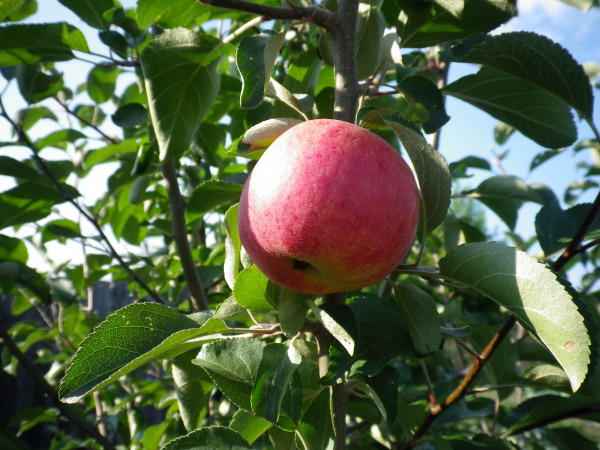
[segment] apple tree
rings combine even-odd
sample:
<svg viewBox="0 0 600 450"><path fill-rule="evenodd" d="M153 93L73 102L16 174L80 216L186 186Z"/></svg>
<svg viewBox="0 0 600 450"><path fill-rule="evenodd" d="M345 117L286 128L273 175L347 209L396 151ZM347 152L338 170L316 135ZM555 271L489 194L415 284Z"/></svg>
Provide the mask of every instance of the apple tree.
<svg viewBox="0 0 600 450"><path fill-rule="evenodd" d="M599 65L578 63L560 43L533 32L493 32L518 14L515 0L256 0L139 0L135 2L57 0L54 7L73 13L79 21L36 21L37 0L7 0L0 3L0 68L5 88L0 93L1 138L0 173L9 183L0 194L0 290L12 316L0 318L3 370L14 376L31 377L47 399L46 407L20 410L2 425L0 441L24 449L29 429L51 428L48 448L221 448L330 449L359 448L595 448L600 439L600 297L595 285L599 272L600 194L590 203L587 195L598 190L600 136L593 110ZM244 249L238 231L239 203L246 179L277 138L298 123L331 118L367 129L409 161L419 188L420 214L412 220L408 255L377 283L340 292L297 292L269 279ZM493 136L501 148L512 135L522 135L539 146L530 171L563 153L589 152L582 181L574 178L564 193L493 167L481 149L470 148L457 160L448 160L442 129L451 121L444 103L451 96L498 120ZM130 304L102 318L94 311L95 286L100 282L124 283L135 296ZM536 208L531 238L516 231L517 216L524 206ZM350 188L335 190L339 216L352 206L357 194ZM373 192L371 209L390 210L398 206ZM341 251L352 250L357 240L351 228L343 231ZM449 67L474 67L474 71L451 81ZM596 0L569 0L583 9L599 6ZM325 192L338 185L334 177L316 188ZM96 197L81 193L91 182ZM468 184L475 172L482 181ZM33 311L41 320L24 319ZM298 213L291 202L287 214ZM357 269L371 270L369 261Z"/></svg>

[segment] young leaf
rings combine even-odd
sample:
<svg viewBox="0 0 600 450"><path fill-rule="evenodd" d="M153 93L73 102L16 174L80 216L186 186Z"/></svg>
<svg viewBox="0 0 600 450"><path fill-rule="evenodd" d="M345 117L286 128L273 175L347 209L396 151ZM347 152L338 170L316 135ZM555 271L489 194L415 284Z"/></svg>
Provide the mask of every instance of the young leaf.
<svg viewBox="0 0 600 450"><path fill-rule="evenodd" d="M194 190L187 203L186 220L189 222L201 217L206 213L210 211L224 203L231 202L236 202L239 200L243 187L242 185L216 179L212 180L207 180L199 184Z"/></svg>
<svg viewBox="0 0 600 450"><path fill-rule="evenodd" d="M436 131L449 121L450 119L445 110L444 101L440 90L432 81L422 76L412 76L403 80L398 86L400 90L409 96L415 102L422 104L428 112L429 117L427 121L422 124L423 130L427 133L432 133Z"/></svg>
<svg viewBox="0 0 600 450"><path fill-rule="evenodd" d="M251 401L252 411L259 416L264 418L273 423L277 422L284 398L288 391L288 387L293 373L301 361L301 356L292 346L288 347L282 344L277 343L273 343L268 345L264 348L261 362L258 368L256 381L252 390Z"/></svg>
<svg viewBox="0 0 600 450"><path fill-rule="evenodd" d="M374 73L381 61L381 39L385 26L385 19L380 9L371 4L361 2L359 5L359 13L357 19L357 41L356 58L357 76L359 80L366 78Z"/></svg>
<svg viewBox="0 0 600 450"><path fill-rule="evenodd" d="M408 283L402 283L394 286L395 298L396 302L401 306L411 338L414 347L418 354L423 355L429 354L440 348L441 342L441 327L440 319L435 302L431 296L412 284Z"/></svg>
<svg viewBox="0 0 600 450"><path fill-rule="evenodd" d="M495 242L482 242L463 245L449 252L447 256L440 261L440 274L443 278L466 285L495 301L515 315L524 326L536 334L559 362L569 377L573 391L577 390L586 376L590 359L590 339L582 318L570 296L552 272L527 254Z"/></svg>
<svg viewBox="0 0 600 450"><path fill-rule="evenodd" d="M273 311L277 305L279 294L279 287L270 282L266 276L254 265L249 268L242 270L237 277L233 289L233 294L237 302L245 308L251 311L262 312Z"/></svg>
<svg viewBox="0 0 600 450"><path fill-rule="evenodd" d="M247 108L255 108L261 104L269 86L273 67L280 49L285 39L285 32L276 33L272 31L263 31L262 33L254 36L241 38L236 54L236 63L243 80L243 85L240 102L242 107Z"/></svg>
<svg viewBox="0 0 600 450"><path fill-rule="evenodd" d="M59 393L61 400L67 403L74 403L90 391L102 388L150 360L168 355L175 356L200 345L201 337L206 336L214 340L214 335L228 331L227 326L219 319L211 318L206 314L200 314L195 321L191 316L186 316L173 309L158 304L148 303L132 304L121 309L106 318L82 343L60 384ZM191 344L189 339L196 339Z"/></svg>
<svg viewBox="0 0 600 450"><path fill-rule="evenodd" d="M421 192L424 223L424 234L427 235L442 223L450 204L451 180L449 169L443 157L417 132L413 130L407 122L396 116L387 116L383 119L401 141L409 156L415 168Z"/></svg>
<svg viewBox="0 0 600 450"><path fill-rule="evenodd" d="M209 37L186 29L180 28L166 31L155 39L152 43L142 54L141 61L148 93L151 119L159 145L161 162L173 157L177 158L188 148L202 121L215 99L220 86L220 77L218 71L220 42Z"/></svg>
<svg viewBox="0 0 600 450"><path fill-rule="evenodd" d="M8 24L0 28L0 66L15 66L45 62L71 60L74 56L72 50L90 53L83 34L75 26L62 22L43 24Z"/></svg>
<svg viewBox="0 0 600 450"><path fill-rule="evenodd" d="M229 425L229 428L238 433L244 438L249 445L251 445L264 433L272 427L272 424L266 420L243 410L238 410L234 415Z"/></svg>
<svg viewBox="0 0 600 450"><path fill-rule="evenodd" d="M224 278L229 288L233 290L234 284L240 270L240 263L241 243L239 238L237 224L238 204L237 204L228 209L225 215L225 222L224 220L226 234L225 245Z"/></svg>
<svg viewBox="0 0 600 450"><path fill-rule="evenodd" d="M514 75L484 66L476 74L464 76L443 88L443 92L468 102L496 118L518 129L521 133L542 146L556 148L570 145L577 139L577 130L570 110L567 104L542 88Z"/></svg>
<svg viewBox="0 0 600 450"><path fill-rule="evenodd" d="M101 104L109 100L113 95L115 90L117 78L121 72L119 68L115 67L110 67L96 66L90 70L87 79L87 93L92 100L97 104Z"/></svg>
<svg viewBox="0 0 600 450"><path fill-rule="evenodd" d="M283 289L279 300L278 311L281 329L286 336L295 336L300 330L304 324L309 307L309 306L306 300L311 297L310 295L298 293L294 291Z"/></svg>
<svg viewBox="0 0 600 450"><path fill-rule="evenodd" d="M197 429L186 435L172 440L162 447L161 450L187 450L191 449L198 450L252 450L252 448L241 435L229 428L218 426L211 426Z"/></svg>
<svg viewBox="0 0 600 450"><path fill-rule="evenodd" d="M237 406L248 411L252 411L251 400L251 393L256 381L258 370L262 359L265 342L254 339L223 339L203 346L197 357L193 362L204 369L227 398Z"/></svg>
<svg viewBox="0 0 600 450"><path fill-rule="evenodd" d="M593 93L588 77L583 68L566 49L544 36L530 32L512 32L493 36L489 36L480 44L476 46L463 57L461 61L479 64L517 76L551 93L575 109L583 116L588 119L592 119L593 109Z"/></svg>

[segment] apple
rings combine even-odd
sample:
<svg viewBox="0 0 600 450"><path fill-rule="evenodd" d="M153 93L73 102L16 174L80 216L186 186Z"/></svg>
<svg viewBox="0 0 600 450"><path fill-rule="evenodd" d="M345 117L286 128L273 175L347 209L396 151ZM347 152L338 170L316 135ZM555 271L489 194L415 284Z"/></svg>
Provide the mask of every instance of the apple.
<svg viewBox="0 0 600 450"><path fill-rule="evenodd" d="M243 188L238 211L238 230L242 245L257 267L272 281L286 288L302 293L319 295L356 289L370 285L384 278L402 262L411 248L418 224L420 196L412 171L397 151L382 138L359 126L338 120L318 119L294 125L274 140L256 164Z"/></svg>

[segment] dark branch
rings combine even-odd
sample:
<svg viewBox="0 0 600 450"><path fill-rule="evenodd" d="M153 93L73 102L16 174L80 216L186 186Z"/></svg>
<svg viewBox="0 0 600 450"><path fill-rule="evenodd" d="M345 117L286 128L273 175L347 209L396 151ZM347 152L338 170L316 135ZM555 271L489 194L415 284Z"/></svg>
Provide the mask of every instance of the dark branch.
<svg viewBox="0 0 600 450"><path fill-rule="evenodd" d="M334 119L355 123L360 91L357 78L356 61L356 28L359 0L346 0L338 2L338 7L336 25L331 33L333 38L334 54L335 88Z"/></svg>
<svg viewBox="0 0 600 450"><path fill-rule="evenodd" d="M242 0L196 0L202 3L223 8L236 10L266 17L277 20L293 20L310 21L328 30L333 30L335 23L335 17L333 13L324 8L316 7L299 7L289 8L272 6L254 3Z"/></svg>
<svg viewBox="0 0 600 450"><path fill-rule="evenodd" d="M560 256L553 265L554 270L560 270L576 255L585 251L588 247L581 245L589 229L600 211L600 192L599 192L582 223L573 238Z"/></svg>
<svg viewBox="0 0 600 450"><path fill-rule="evenodd" d="M185 202L181 195L178 185L177 176L174 160L172 158L162 166L163 177L168 194L171 211L173 236L181 262L182 269L190 291L190 298L194 311L208 310L208 304L201 280L193 258L189 242L187 236L187 230L185 218Z"/></svg>
<svg viewBox="0 0 600 450"><path fill-rule="evenodd" d="M36 367L25 355L18 347L0 321L0 337L3 344L15 357L19 362L22 367L26 370L36 383L51 400L59 410L71 423L96 440L105 449L111 450L115 448L99 431L86 421L70 407L60 401L57 391L46 380Z"/></svg>

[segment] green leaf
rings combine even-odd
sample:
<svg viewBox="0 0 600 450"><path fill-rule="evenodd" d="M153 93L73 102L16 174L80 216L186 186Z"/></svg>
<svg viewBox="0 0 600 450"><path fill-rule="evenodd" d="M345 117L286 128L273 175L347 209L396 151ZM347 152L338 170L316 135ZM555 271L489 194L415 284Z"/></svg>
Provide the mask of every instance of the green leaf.
<svg viewBox="0 0 600 450"><path fill-rule="evenodd" d="M535 333L551 352L568 375L573 391L577 390L586 376L590 359L590 339L581 315L569 294L551 271L524 252L493 242L464 244L451 251L440 262L440 275L445 279L464 284L485 296L489 297L514 314L525 327Z"/></svg>
<svg viewBox="0 0 600 450"><path fill-rule="evenodd" d="M90 53L87 43L81 31L74 26L63 22L58 23L36 24L11 24L0 27L0 66L16 66L41 62L64 61L72 59L74 55L72 50Z"/></svg>
<svg viewBox="0 0 600 450"><path fill-rule="evenodd" d="M516 407L511 414L512 422L508 424L509 429L504 436L509 436L519 434L523 429L527 429L541 427L568 417L572 414L577 415L581 415L581 410L597 404L597 400L579 396L564 397L555 395L545 395L525 400Z"/></svg>
<svg viewBox="0 0 600 450"><path fill-rule="evenodd" d="M178 28L174 30L168 30L156 38L142 54L141 61L148 93L150 114L159 145L161 162L172 157L177 158L188 149L202 121L215 99L220 86L220 76L218 72L220 41L185 29Z"/></svg>
<svg viewBox="0 0 600 450"><path fill-rule="evenodd" d="M293 93L303 93L314 97L317 82L320 74L320 70L323 65L323 61L318 56L316 49L312 49L301 53L296 59L292 60L288 70L286 72L283 86Z"/></svg>
<svg viewBox="0 0 600 450"><path fill-rule="evenodd" d="M207 180L199 184L194 190L187 203L186 218L188 223L202 217L206 213L225 203L238 202L244 186L216 179L212 180Z"/></svg>
<svg viewBox="0 0 600 450"><path fill-rule="evenodd" d="M545 205L541 208L536 216L535 221L536 232L540 245L546 256L549 256L565 248L576 233L590 210L591 204L578 204L566 210L562 210L558 202L552 202ZM597 216L590 226L588 234L596 235L600 230L600 218Z"/></svg>
<svg viewBox="0 0 600 450"><path fill-rule="evenodd" d="M54 240L60 240L78 238L82 237L79 224L68 219L58 219L46 223L42 228L41 232L42 242L45 243Z"/></svg>
<svg viewBox="0 0 600 450"><path fill-rule="evenodd" d="M226 232L225 245L224 278L230 289L233 289L237 277L240 270L241 260L241 244L238 232L237 224L238 204L236 204L226 211L224 223Z"/></svg>
<svg viewBox="0 0 600 450"><path fill-rule="evenodd" d="M47 73L43 72L40 65L33 64L21 65L16 68L16 76L19 90L24 99L29 103L37 103L58 93L63 87L63 79L61 73Z"/></svg>
<svg viewBox="0 0 600 450"><path fill-rule="evenodd" d="M279 301L277 310L279 315L279 320L281 329L287 337L292 337L299 333L305 322L309 306L306 300L310 298L310 295L298 293L294 291L283 289Z"/></svg>
<svg viewBox="0 0 600 450"><path fill-rule="evenodd" d="M229 425L229 428L238 433L244 438L249 445L251 445L263 434L272 427L272 424L268 421L243 410L238 410L234 415Z"/></svg>
<svg viewBox="0 0 600 450"><path fill-rule="evenodd" d="M355 339L358 333L356 322L351 310L348 306L332 303L322 305L320 309L311 300L306 300L312 312L317 319L345 349L350 356L354 356L355 346Z"/></svg>
<svg viewBox="0 0 600 450"><path fill-rule="evenodd" d="M23 240L16 238L7 236L0 234L0 260L10 261L14 261L19 263L26 264L28 259L28 251L26 246Z"/></svg>
<svg viewBox="0 0 600 450"><path fill-rule="evenodd" d="M173 362L172 370L173 380L176 387L176 391L180 414L185 427L188 432L197 429L201 419L206 413L208 409L207 404L214 387L212 381L201 368L191 362L197 352L193 350L177 357Z"/></svg>
<svg viewBox="0 0 600 450"><path fill-rule="evenodd" d="M381 61L381 39L385 26L385 19L380 9L371 4L360 2L357 21L356 43L357 41L356 58L357 76L359 80L365 79L374 73Z"/></svg>
<svg viewBox="0 0 600 450"><path fill-rule="evenodd" d="M0 22L2 22L14 12L21 8L25 0L5 0L0 3Z"/></svg>
<svg viewBox="0 0 600 450"><path fill-rule="evenodd" d="M252 447L248 445L244 438L239 434L229 428L216 426L197 429L186 435L172 440L162 447L161 450L188 450L192 449L197 450L252 450Z"/></svg>
<svg viewBox="0 0 600 450"><path fill-rule="evenodd" d="M243 83L240 102L242 107L247 108L255 108L261 104L269 86L273 67L280 49L285 39L285 32L276 33L272 31L268 30L257 35L249 37L245 37L241 39L236 52L236 61L238 69L242 77Z"/></svg>
<svg viewBox="0 0 600 450"><path fill-rule="evenodd" d="M162 357L175 356L200 345L204 336L209 340L214 339L214 335L225 332L229 330L222 320L213 318L206 314L199 313L195 320L190 316L186 316L173 309L158 304L142 303L131 305L121 309L109 316L83 341L60 384L59 393L61 400L67 403L73 403L92 390L98 390L153 359Z"/></svg>
<svg viewBox="0 0 600 450"><path fill-rule="evenodd" d="M499 120L514 127L524 135L544 147L557 148L571 145L577 139L577 130L570 110L567 104L547 91L522 78L484 66L476 74L464 76L443 88L443 92L468 102Z"/></svg>
<svg viewBox="0 0 600 450"><path fill-rule="evenodd" d="M145 29L153 24L157 24L164 28L173 28L182 27L191 24L207 7L199 2L190 2L186 0L138 0L136 9L137 19L139 27Z"/></svg>
<svg viewBox="0 0 600 450"><path fill-rule="evenodd" d="M302 418L297 430L302 436L302 441L308 449L334 450L335 446L335 432L333 427L330 394L330 389L323 389L319 395L315 398Z"/></svg>
<svg viewBox="0 0 600 450"><path fill-rule="evenodd" d="M96 66L88 72L87 83L87 92L89 96L95 103L100 104L104 103L110 99L113 95L115 90L117 78L121 71L118 67L110 67Z"/></svg>
<svg viewBox="0 0 600 450"><path fill-rule="evenodd" d="M468 52L460 61L479 64L508 73L527 81L556 96L575 109L583 116L588 119L593 119L593 95L589 79L583 68L566 49L544 36L530 32L512 32L493 36L489 36L481 43Z"/></svg>
<svg viewBox="0 0 600 450"><path fill-rule="evenodd" d="M428 234L441 224L448 210L450 204L451 180L449 169L443 157L417 132L405 120L395 116L385 116L384 121L394 132L401 141L413 164L418 178L422 201L422 208L424 235Z"/></svg>
<svg viewBox="0 0 600 450"><path fill-rule="evenodd" d="M263 350L262 360L258 368L256 381L252 390L251 399L252 412L264 418L273 423L277 422L284 398L288 391L288 387L293 373L301 361L301 356L293 346L288 347L282 344L276 343L272 343L267 345Z"/></svg>
<svg viewBox="0 0 600 450"><path fill-rule="evenodd" d="M0 260L0 283L15 283L29 290L43 302L47 304L51 304L52 298L50 288L45 279L35 270L18 261L13 260L5 261Z"/></svg>
<svg viewBox="0 0 600 450"><path fill-rule="evenodd" d="M110 25L103 16L105 12L116 7L117 5L114 0L59 0L61 4L62 4L71 10L81 18L86 23L92 27L102 30L108 30Z"/></svg>
<svg viewBox="0 0 600 450"><path fill-rule="evenodd" d="M372 399L379 410L384 420L389 424L394 423L397 415L398 407L398 395L399 375L397 370L389 366L385 366L378 374L372 377L368 377L365 381L357 380L358 386L368 397Z"/></svg>
<svg viewBox="0 0 600 450"><path fill-rule="evenodd" d="M416 356L401 308L398 304L373 297L357 297L350 300L349 306L355 318L358 334L354 356L352 357L333 348L330 369L323 381L329 383L341 381L354 373L358 371L368 376L372 376L378 373L393 358L401 355L406 356Z"/></svg>
<svg viewBox="0 0 600 450"><path fill-rule="evenodd" d="M241 271L237 277L233 289L233 294L237 302L242 306L250 311L263 312L273 311L277 305L280 289L278 286L269 281L267 277L254 265Z"/></svg>
<svg viewBox="0 0 600 450"><path fill-rule="evenodd" d="M517 13L515 0L495 0L445 1L437 0L433 2L402 2L405 13L401 21L397 22L398 33L403 47L427 47L462 38L476 32L488 32L506 22Z"/></svg>
<svg viewBox="0 0 600 450"><path fill-rule="evenodd" d="M27 181L7 191L2 192L0 196L0 229L21 224L37 221L46 217L52 212L52 207L57 204L62 203L66 200L61 197L49 186L33 182Z"/></svg>
<svg viewBox="0 0 600 450"><path fill-rule="evenodd" d="M449 121L450 117L446 114L443 97L440 90L433 82L426 78L421 76L414 76L404 79L398 86L400 90L409 96L415 102L422 104L428 112L429 117L427 121L422 124L423 130L427 133L432 133L436 131Z"/></svg>
<svg viewBox="0 0 600 450"><path fill-rule="evenodd" d="M262 359L265 342L254 339L222 339L203 346L197 357L193 362L204 369L227 398L237 406L248 411L252 411L251 402L251 394L255 384L259 367Z"/></svg>
<svg viewBox="0 0 600 450"><path fill-rule="evenodd" d="M568 378L563 370L559 367L553 364L541 364L528 368L522 376L525 384L540 389L549 389L567 392L570 387L570 384Z"/></svg>
<svg viewBox="0 0 600 450"><path fill-rule="evenodd" d="M492 210L513 230L516 224L518 211L523 202L534 202L542 205L555 202L556 198L552 192L544 185L528 185L521 179L515 176L509 175L498 175L484 180L478 187L473 190L463 193L468 197L477 199Z"/></svg>
<svg viewBox="0 0 600 450"><path fill-rule="evenodd" d="M118 108L111 117L114 124L122 128L132 127L144 124L148 119L148 113L145 107L139 103L129 103Z"/></svg>
<svg viewBox="0 0 600 450"><path fill-rule="evenodd" d="M74 143L79 139L87 139L87 136L81 132L74 129L66 128L51 133L48 135L35 141L36 148L41 149L48 147L60 148L66 150L67 144Z"/></svg>
<svg viewBox="0 0 600 450"><path fill-rule="evenodd" d="M401 306L413 345L418 354L425 355L432 353L440 348L442 339L441 332L441 323L435 302L431 296L414 285L410 283L402 283L394 286L395 298L396 302Z"/></svg>
<svg viewBox="0 0 600 450"><path fill-rule="evenodd" d="M29 165L25 163L12 158L8 156L0 156L0 175L8 176L24 180L35 181L39 181L40 176L39 172Z"/></svg>
<svg viewBox="0 0 600 450"><path fill-rule="evenodd" d="M583 433L569 426L559 427L554 426L552 427L544 427L544 433L548 438L551 443L561 450L568 450L576 448L579 450L597 450L598 446L598 442L597 439L591 440Z"/></svg>

